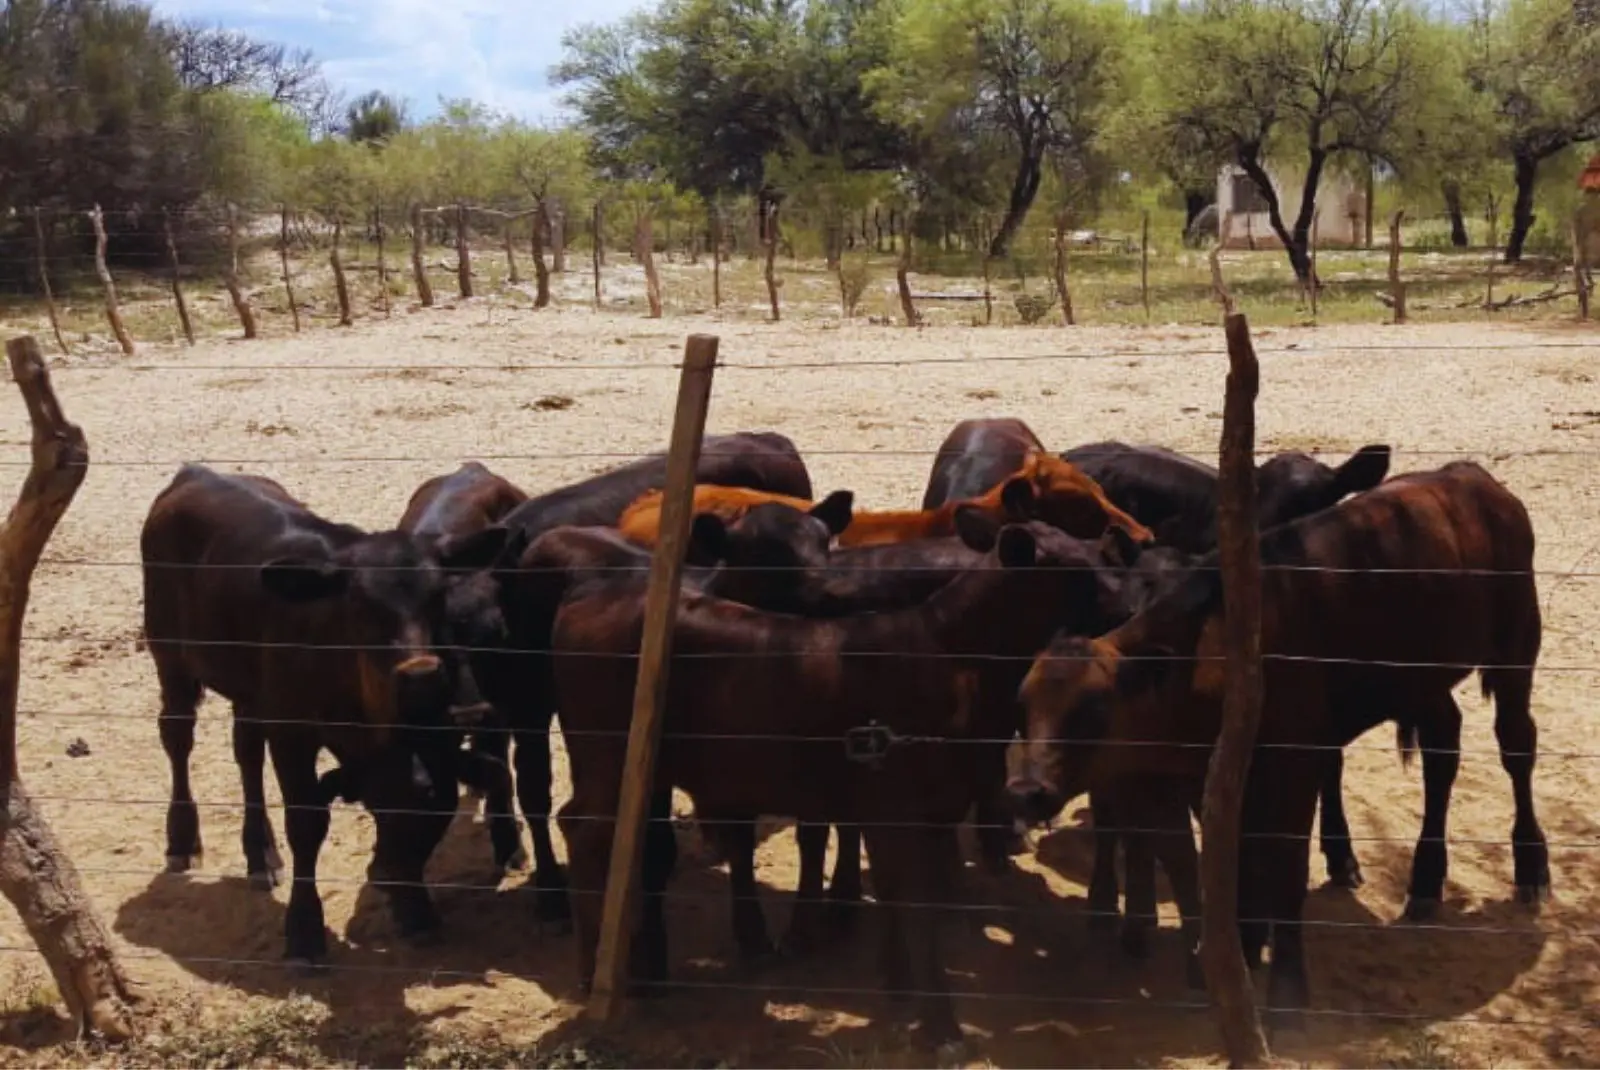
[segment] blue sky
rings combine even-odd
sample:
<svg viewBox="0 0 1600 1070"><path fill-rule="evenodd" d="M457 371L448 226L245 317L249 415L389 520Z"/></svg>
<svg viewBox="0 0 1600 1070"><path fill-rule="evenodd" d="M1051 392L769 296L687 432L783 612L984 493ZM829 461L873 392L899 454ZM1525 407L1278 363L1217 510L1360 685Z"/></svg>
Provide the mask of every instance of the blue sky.
<svg viewBox="0 0 1600 1070"><path fill-rule="evenodd" d="M562 32L584 22L608 22L640 6L638 0L256 0L152 0L160 14L224 24L265 38L314 49L332 82L351 97L373 88L408 98L414 117L434 112L438 96L465 96L529 120L552 120L559 116L558 94L545 80L549 67L559 59Z"/></svg>

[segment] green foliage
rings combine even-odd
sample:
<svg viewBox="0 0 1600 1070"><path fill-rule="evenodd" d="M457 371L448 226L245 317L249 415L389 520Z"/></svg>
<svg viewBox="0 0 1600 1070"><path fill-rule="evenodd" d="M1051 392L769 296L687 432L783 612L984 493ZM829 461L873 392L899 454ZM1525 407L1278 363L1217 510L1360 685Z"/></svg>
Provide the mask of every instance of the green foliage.
<svg viewBox="0 0 1600 1070"><path fill-rule="evenodd" d="M1026 325L1033 325L1042 321L1056 305L1057 299L1055 295L1042 295L1019 293L1014 296L1014 303L1022 323Z"/></svg>
<svg viewBox="0 0 1600 1070"><path fill-rule="evenodd" d="M363 95L349 105L345 112L346 136L353 142L381 145L388 142L408 125L409 119L405 103L376 89Z"/></svg>

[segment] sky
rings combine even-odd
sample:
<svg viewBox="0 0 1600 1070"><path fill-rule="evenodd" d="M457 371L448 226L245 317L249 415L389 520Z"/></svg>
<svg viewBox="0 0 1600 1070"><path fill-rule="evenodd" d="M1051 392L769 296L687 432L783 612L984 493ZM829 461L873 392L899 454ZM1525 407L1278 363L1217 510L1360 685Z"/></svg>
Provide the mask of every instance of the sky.
<svg viewBox="0 0 1600 1070"><path fill-rule="evenodd" d="M547 72L560 57L562 33L585 22L609 22L640 6L640 0L152 0L160 15L218 23L292 46L312 48L331 82L351 98L373 88L408 99L413 117L423 118L436 110L438 97L466 97L532 122L560 119L559 91L548 86Z"/></svg>

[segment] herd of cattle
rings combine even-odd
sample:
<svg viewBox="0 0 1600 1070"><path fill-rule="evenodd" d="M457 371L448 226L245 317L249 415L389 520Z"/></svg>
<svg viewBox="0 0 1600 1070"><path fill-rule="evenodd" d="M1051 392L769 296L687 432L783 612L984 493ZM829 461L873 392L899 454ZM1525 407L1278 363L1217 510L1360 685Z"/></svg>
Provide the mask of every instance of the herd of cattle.
<svg viewBox="0 0 1600 1070"><path fill-rule="evenodd" d="M862 896L861 841L883 922L886 982L916 992L922 1029L937 1042L959 1037L941 963L937 911L903 907L952 901L961 877L955 828L971 816L985 866L1003 873L1021 848L1017 822L1046 822L1087 791L1097 839L1089 906L1097 919L1118 917L1117 844L1126 858L1125 947L1138 954L1155 919L1155 861L1170 875L1193 965L1200 897L1192 825L1221 711L1221 589L1216 560L1217 472L1166 449L1101 442L1053 455L1020 420L962 422L940 447L920 511L859 513L844 490L819 500L794 443L773 432L707 437L699 464L684 595L678 611L665 728L646 843L634 981L659 985L668 975L663 896L676 859L669 793L680 788L729 868L733 933L745 957L773 951L755 888L756 819L765 815L796 819L801 876L786 948L811 947L835 934ZM203 848L188 775L198 702L208 688L233 704L233 746L244 790L243 848L252 882L272 888L282 869L264 799L264 759L270 751L283 798L294 876L286 919L287 956L315 962L327 953L315 867L334 797L369 806L377 829L369 879L382 886L404 933L438 925L422 872L456 812L461 783L482 791L496 865L525 865L512 791L531 830L537 919L575 924L581 978L591 978L631 709L649 556L658 525L666 458L655 455L532 499L476 462L423 484L392 531L372 533L318 517L272 480L186 465L155 500L142 532L146 641L160 680L162 742L172 767L167 867L188 870ZM1390 478L1388 446L1367 446L1334 469L1302 453L1280 453L1258 467L1266 702L1245 805L1239 905L1245 956L1255 966L1271 938L1271 1003L1290 1010L1308 1005L1300 926L1315 811L1330 878L1352 888L1362 880L1342 808L1339 749L1373 726L1393 720L1403 756L1421 747L1427 801L1409 886L1408 916L1437 909L1446 872L1445 825L1462 724L1452 687L1478 669L1515 797L1514 878L1519 898L1536 903L1549 892L1548 853L1530 795L1536 736L1528 700L1541 636L1530 520L1521 502L1477 464L1462 462ZM567 869L553 851L550 725L559 712L573 790L560 815ZM840 847L826 892L824 862L830 827ZM319 776L322 748L339 764Z"/></svg>

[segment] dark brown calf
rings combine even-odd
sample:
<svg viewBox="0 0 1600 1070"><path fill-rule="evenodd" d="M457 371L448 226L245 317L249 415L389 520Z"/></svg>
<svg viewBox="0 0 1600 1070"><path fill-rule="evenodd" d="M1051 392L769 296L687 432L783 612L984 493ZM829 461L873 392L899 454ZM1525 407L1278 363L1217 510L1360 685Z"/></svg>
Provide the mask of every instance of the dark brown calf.
<svg viewBox="0 0 1600 1070"><path fill-rule="evenodd" d="M485 568L505 544L503 528L461 540L423 540L401 532L369 533L323 520L266 478L224 475L194 464L183 468L154 502L141 534L146 638L162 689L160 735L172 769L172 800L167 817L168 869L186 871L202 854L198 815L188 781L197 707L205 689L213 690L234 705L233 742L245 796L243 844L251 880L271 886L281 868L264 800L263 765L269 749L284 801L294 877L285 926L287 956L313 962L327 953L322 908L315 884L316 860L330 817L315 765L323 747L350 769L375 817L377 839L369 878L384 882L398 926L409 933L438 925L422 879L423 866L455 810L455 783L430 781L420 757L448 722L453 685L448 666L437 654L446 569Z"/></svg>
<svg viewBox="0 0 1600 1070"><path fill-rule="evenodd" d="M1300 923L1306 889L1311 825L1323 772L1338 749L1384 720L1396 721L1405 750L1421 740L1426 810L1414 857L1406 915L1425 918L1439 908L1446 869L1445 820L1458 764L1461 717L1451 689L1477 667L1485 694L1495 699L1495 729L1517 809L1512 838L1516 892L1526 902L1545 898L1550 882L1547 849L1530 793L1537 735L1528 704L1542 631L1533 567L1534 534L1523 504L1478 465L1464 462L1394 479L1329 510L1267 532L1262 536L1265 702L1244 810L1240 916L1273 923L1271 1000L1295 1011L1308 1002ZM1222 609L1217 571L1202 568L1137 617L1097 640L1058 640L1036 663L1021 691L1028 711L1027 767L1011 786L1021 808L1039 819L1091 784L1115 784L1119 798L1143 798L1156 828L1172 830L1152 845L1184 873L1193 872L1187 802L1196 797L1220 722ZM1265 926L1245 931L1250 958L1258 959ZM1186 916L1197 907L1198 893L1176 889Z"/></svg>
<svg viewBox="0 0 1600 1070"><path fill-rule="evenodd" d="M941 961L937 908L950 897L958 866L954 832L978 791L966 741L1007 732L1010 724L987 724L987 708L976 701L979 666L996 657L1026 656L1093 599L1093 576L1083 543L1040 523L1001 529L991 555L915 609L817 621L770 613L690 592L679 609L654 809L661 814L673 786L688 792L702 821L713 824L765 814L863 826L880 906L888 919L887 964L891 986L915 989L925 1035L937 1044L960 1039ZM575 793L560 815L574 881L587 891L604 888L632 701L632 682L642 625L644 583L598 577L573 584L565 594L552 634L554 678L569 746ZM638 944L643 981L660 983L667 973L661 898L671 865L670 825L652 821L645 846L645 929ZM599 895L575 899L581 978L590 979L598 933Z"/></svg>

